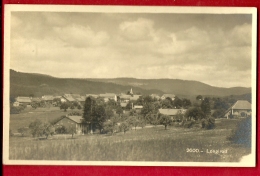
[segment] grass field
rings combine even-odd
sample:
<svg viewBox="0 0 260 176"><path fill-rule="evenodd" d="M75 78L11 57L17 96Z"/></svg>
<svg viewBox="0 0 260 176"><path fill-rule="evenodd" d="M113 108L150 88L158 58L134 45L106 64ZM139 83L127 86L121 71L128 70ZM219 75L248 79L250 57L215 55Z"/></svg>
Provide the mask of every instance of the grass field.
<svg viewBox="0 0 260 176"><path fill-rule="evenodd" d="M35 140L29 137L10 137L9 146L9 158L12 160L64 160L87 161L171 161L204 162L238 162L241 157L250 153L250 149L240 145L232 144L227 138L240 120L231 120L223 119L215 121L217 126L214 130L205 130L197 128L188 129L177 127L170 127L167 131L161 126L128 131L126 134L118 133L112 136L95 134L93 135L78 135L73 139L68 135L55 135L51 138L47 140ZM28 123L28 119L32 120L37 116L31 115L36 113L26 113L18 116L12 115L10 126L16 129L18 125L15 123L24 124ZM46 119L58 117L67 113L57 110L58 111L46 112L44 114L39 112L37 118ZM211 150L222 151L226 153L206 153ZM192 149L196 152L186 152Z"/></svg>
<svg viewBox="0 0 260 176"><path fill-rule="evenodd" d="M10 128L12 131L12 132L16 133L18 128L24 127L28 127L28 125L36 119L40 119L43 122L48 122L52 120L56 119L73 111L82 112L82 110L74 110L68 109L67 112L64 112L64 110L60 110L60 108L56 107L51 107L49 108L39 108L35 109L31 108L27 108L19 114L11 114L10 117Z"/></svg>

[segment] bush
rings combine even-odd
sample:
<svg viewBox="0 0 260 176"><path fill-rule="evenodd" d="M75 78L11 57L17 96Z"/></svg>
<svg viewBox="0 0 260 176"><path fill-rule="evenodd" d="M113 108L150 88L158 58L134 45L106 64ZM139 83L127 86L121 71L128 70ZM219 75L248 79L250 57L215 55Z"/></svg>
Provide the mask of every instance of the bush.
<svg viewBox="0 0 260 176"><path fill-rule="evenodd" d="M242 120L242 121L238 123L237 127L227 139L237 144L241 144L249 148L251 148L251 127L252 129L251 121L251 117L248 117Z"/></svg>
<svg viewBox="0 0 260 176"><path fill-rule="evenodd" d="M195 123L195 121L191 120L193 121L187 121L183 123L183 127L186 128L191 128Z"/></svg>
<svg viewBox="0 0 260 176"><path fill-rule="evenodd" d="M55 132L58 134L66 134L67 132L66 127L64 126L58 126L57 128L56 126Z"/></svg>
<svg viewBox="0 0 260 176"><path fill-rule="evenodd" d="M203 128L207 129L211 129L215 128L215 118L211 117L210 117L206 119L204 119L201 121L202 127Z"/></svg>

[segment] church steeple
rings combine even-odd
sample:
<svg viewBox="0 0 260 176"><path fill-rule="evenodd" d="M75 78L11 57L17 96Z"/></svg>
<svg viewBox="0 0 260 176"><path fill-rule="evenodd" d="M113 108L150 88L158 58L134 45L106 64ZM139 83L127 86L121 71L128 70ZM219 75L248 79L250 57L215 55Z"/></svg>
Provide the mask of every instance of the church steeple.
<svg viewBox="0 0 260 176"><path fill-rule="evenodd" d="M131 87L130 94L133 95L133 91Z"/></svg>

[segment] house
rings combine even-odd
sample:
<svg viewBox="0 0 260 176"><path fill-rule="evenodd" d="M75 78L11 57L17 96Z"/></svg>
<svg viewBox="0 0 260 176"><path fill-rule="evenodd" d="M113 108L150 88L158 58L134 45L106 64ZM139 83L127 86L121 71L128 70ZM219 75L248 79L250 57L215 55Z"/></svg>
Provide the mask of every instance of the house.
<svg viewBox="0 0 260 176"><path fill-rule="evenodd" d="M86 94L86 97L90 97L97 98L100 96L96 94Z"/></svg>
<svg viewBox="0 0 260 176"><path fill-rule="evenodd" d="M120 94L119 97L120 97L120 101L123 102L129 102L131 97L133 96L126 94Z"/></svg>
<svg viewBox="0 0 260 176"><path fill-rule="evenodd" d="M252 104L245 100L239 100L231 106L226 112L224 116L228 119L231 118L238 117L238 118L251 116L252 109L251 105Z"/></svg>
<svg viewBox="0 0 260 176"><path fill-rule="evenodd" d="M144 107L141 105L134 105L133 108L136 109L142 109Z"/></svg>
<svg viewBox="0 0 260 176"><path fill-rule="evenodd" d="M78 134L85 134L87 131L88 127L88 123L84 122L84 118L83 120L82 116L67 116L69 115L65 116L57 122L55 123L54 127L57 128L62 127L62 126L66 128L64 129L75 129L77 135Z"/></svg>
<svg viewBox="0 0 260 176"><path fill-rule="evenodd" d="M117 101L117 95L113 93L106 93L104 94L100 94L99 97L103 98L105 102L108 102L109 100L113 100Z"/></svg>
<svg viewBox="0 0 260 176"><path fill-rule="evenodd" d="M126 107L128 103L124 102L121 102L120 105L122 108L126 108Z"/></svg>
<svg viewBox="0 0 260 176"><path fill-rule="evenodd" d="M130 100L135 101L142 95L132 95L130 98Z"/></svg>
<svg viewBox="0 0 260 176"><path fill-rule="evenodd" d="M17 107L21 104L20 103L16 101L16 102L13 103L14 108L15 107Z"/></svg>
<svg viewBox="0 0 260 176"><path fill-rule="evenodd" d="M161 98L163 100L167 98L171 98L173 102L174 98L175 100L175 95L173 94L163 94Z"/></svg>
<svg viewBox="0 0 260 176"><path fill-rule="evenodd" d="M160 98L160 96L156 94L151 94L150 96L154 99L155 99L159 100Z"/></svg>
<svg viewBox="0 0 260 176"><path fill-rule="evenodd" d="M176 119L178 114L185 114L186 110L187 109L159 109L159 113L165 115L172 117L172 120L179 120L177 119Z"/></svg>
<svg viewBox="0 0 260 176"><path fill-rule="evenodd" d="M44 102L52 103L54 98L54 96L50 95L44 95L43 97L42 95L42 100L46 101Z"/></svg>
<svg viewBox="0 0 260 176"><path fill-rule="evenodd" d="M77 101L73 98L72 94L65 94L62 96L66 101L67 102L72 102Z"/></svg>
<svg viewBox="0 0 260 176"><path fill-rule="evenodd" d="M32 97L31 99L31 103L32 102L40 103L41 102L41 98L37 97Z"/></svg>
<svg viewBox="0 0 260 176"><path fill-rule="evenodd" d="M31 98L29 97L17 97L16 100L17 103L18 101L19 105L25 104L23 105L30 105L31 103Z"/></svg>

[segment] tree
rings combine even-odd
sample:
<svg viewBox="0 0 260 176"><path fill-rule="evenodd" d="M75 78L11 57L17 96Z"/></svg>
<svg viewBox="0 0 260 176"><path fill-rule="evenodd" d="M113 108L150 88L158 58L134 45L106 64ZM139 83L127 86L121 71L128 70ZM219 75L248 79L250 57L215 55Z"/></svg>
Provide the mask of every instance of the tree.
<svg viewBox="0 0 260 176"><path fill-rule="evenodd" d="M192 117L194 120L198 120L204 118L205 116L205 115L201 109L197 107L192 107L190 108L186 111L185 116L188 120L191 120Z"/></svg>
<svg viewBox="0 0 260 176"><path fill-rule="evenodd" d="M72 139L75 133L76 135L76 126L73 124L72 124L66 128L66 132L72 135Z"/></svg>
<svg viewBox="0 0 260 176"><path fill-rule="evenodd" d="M183 104L183 108L187 108L191 107L191 101L188 99L185 98L182 100Z"/></svg>
<svg viewBox="0 0 260 176"><path fill-rule="evenodd" d="M202 95L198 95L196 98L196 100L202 100L203 99Z"/></svg>
<svg viewBox="0 0 260 176"><path fill-rule="evenodd" d="M102 105L98 105L94 107L93 114L93 123L96 124L100 131L101 134L103 128L104 122L105 122L107 118L104 106Z"/></svg>
<svg viewBox="0 0 260 176"><path fill-rule="evenodd" d="M92 132L92 128L94 116L93 115L96 104L95 98L94 100L92 97L88 97L88 99L87 97L85 101L84 108L83 117L85 121L90 123L91 129L91 134Z"/></svg>
<svg viewBox="0 0 260 176"><path fill-rule="evenodd" d="M160 124L164 125L166 131L168 124L169 126L172 122L171 117L167 115L160 115Z"/></svg>
<svg viewBox="0 0 260 176"><path fill-rule="evenodd" d="M69 104L66 102L65 102L61 104L60 109L64 109L64 112L66 112L69 107Z"/></svg>
<svg viewBox="0 0 260 176"><path fill-rule="evenodd" d="M23 136L28 133L29 129L28 127L22 127L18 129L18 132Z"/></svg>
<svg viewBox="0 0 260 176"><path fill-rule="evenodd" d="M129 116L129 119L128 117L127 121L129 125L134 127L136 131L136 127L139 125L139 121L137 117L133 116Z"/></svg>
<svg viewBox="0 0 260 176"><path fill-rule="evenodd" d="M105 109L105 113L108 120L109 119L114 116L114 113L111 107L106 107Z"/></svg>
<svg viewBox="0 0 260 176"><path fill-rule="evenodd" d="M43 132L42 123L39 119L36 119L36 120L32 122L29 124L29 128L33 137L35 137L42 136Z"/></svg>
<svg viewBox="0 0 260 176"><path fill-rule="evenodd" d="M126 131L128 131L130 128L130 126L128 122L122 122L119 127L120 131L123 131L125 135Z"/></svg>
<svg viewBox="0 0 260 176"><path fill-rule="evenodd" d="M121 116L121 115L123 112L123 110L121 106L119 105L118 104L116 108L116 112L119 116L120 118Z"/></svg>
<svg viewBox="0 0 260 176"><path fill-rule="evenodd" d="M206 98L202 101L201 105L201 109L204 113L206 116L207 117L209 117L211 113L210 101L209 98Z"/></svg>
<svg viewBox="0 0 260 176"><path fill-rule="evenodd" d="M53 103L55 106L59 106L63 103L61 103L61 99L59 98L55 98L53 99Z"/></svg>
<svg viewBox="0 0 260 176"><path fill-rule="evenodd" d="M154 112L154 114L158 112L158 110L154 105L153 103L146 103L145 105L144 103L142 110L141 111L141 115L142 113L143 117L145 117L149 114L153 114Z"/></svg>
<svg viewBox="0 0 260 176"><path fill-rule="evenodd" d="M117 132L118 128L118 123L119 119L116 117L112 117L112 118L104 123L104 132L111 132L111 135L113 135L116 130Z"/></svg>
<svg viewBox="0 0 260 176"><path fill-rule="evenodd" d="M182 107L183 105L183 103L181 99L176 96L173 102L173 106L178 109Z"/></svg>
<svg viewBox="0 0 260 176"><path fill-rule="evenodd" d="M173 103L171 99L169 101L168 96L167 98L161 101L161 107L164 109L172 109L173 107L172 103Z"/></svg>

